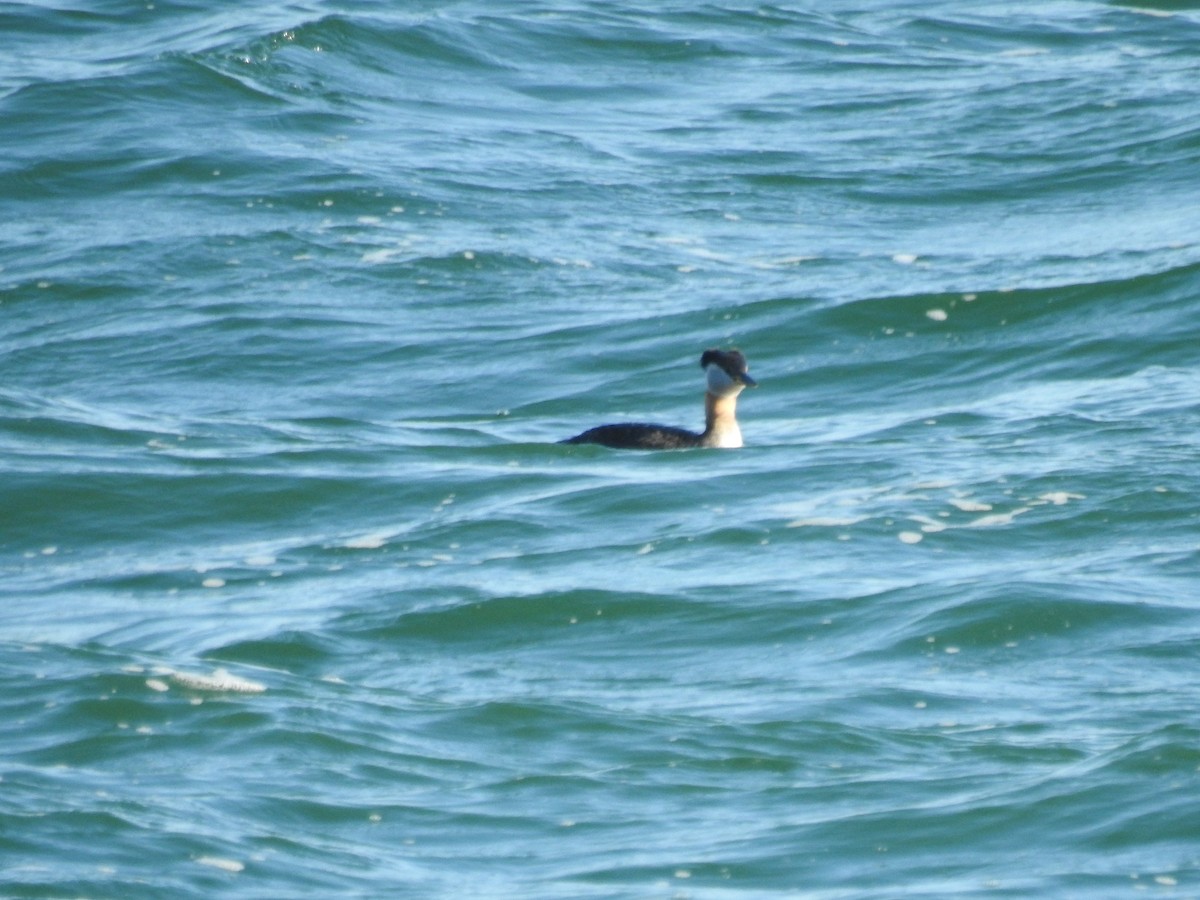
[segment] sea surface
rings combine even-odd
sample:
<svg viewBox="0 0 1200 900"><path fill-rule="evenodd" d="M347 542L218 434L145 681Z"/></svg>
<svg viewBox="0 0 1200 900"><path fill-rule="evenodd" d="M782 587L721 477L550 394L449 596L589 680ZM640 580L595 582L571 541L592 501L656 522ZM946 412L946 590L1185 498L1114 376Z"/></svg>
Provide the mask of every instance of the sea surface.
<svg viewBox="0 0 1200 900"><path fill-rule="evenodd" d="M595 898L1200 897L1200 2L996 2L657 0L54 1L0 5L0 897L68 898ZM640 453L556 442L601 422L647 421L701 428L704 348L742 348L760 385L739 400L744 449Z"/></svg>

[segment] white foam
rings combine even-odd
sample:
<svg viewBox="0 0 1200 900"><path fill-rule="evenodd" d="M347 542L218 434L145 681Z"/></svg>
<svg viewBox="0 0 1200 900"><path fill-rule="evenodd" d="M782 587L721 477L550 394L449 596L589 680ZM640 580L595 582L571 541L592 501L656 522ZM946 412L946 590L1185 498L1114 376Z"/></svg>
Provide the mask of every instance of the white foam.
<svg viewBox="0 0 1200 900"><path fill-rule="evenodd" d="M1007 513L1000 513L981 517L970 522L968 527L977 528L1002 526L1011 524L1016 517L1029 511L1031 507L1019 507Z"/></svg>
<svg viewBox="0 0 1200 900"><path fill-rule="evenodd" d="M916 544L922 541L924 537L924 535L918 532L908 531L902 531L897 536L900 541L907 544Z"/></svg>
<svg viewBox="0 0 1200 900"><path fill-rule="evenodd" d="M365 535L346 541L344 545L347 549L377 549L385 545L387 542L389 535L379 532Z"/></svg>
<svg viewBox="0 0 1200 900"><path fill-rule="evenodd" d="M948 320L948 313L944 310L939 308L935 308L926 311L925 315L931 320L940 322Z"/></svg>
<svg viewBox="0 0 1200 900"><path fill-rule="evenodd" d="M928 517L918 515L909 517L910 521L916 522L921 526L920 530L924 533L937 533L946 530L947 526L946 523L935 520Z"/></svg>
<svg viewBox="0 0 1200 900"><path fill-rule="evenodd" d="M248 693L261 693L266 691L266 686L260 683L234 675L223 668L216 668L211 675L207 675L196 673L174 672L170 675L176 683L189 689L219 692Z"/></svg>
<svg viewBox="0 0 1200 900"><path fill-rule="evenodd" d="M949 503L962 512L987 512L993 509L992 505L983 502L975 501L963 498L950 498Z"/></svg>
<svg viewBox="0 0 1200 900"><path fill-rule="evenodd" d="M785 527L789 528L812 527L848 527L856 524L864 520L866 516L842 517L827 516L827 517L816 516L807 518L801 518L788 522Z"/></svg>
<svg viewBox="0 0 1200 900"><path fill-rule="evenodd" d="M206 856L196 857L195 862L231 873L239 873L244 870L245 865L238 861L225 858Z"/></svg>
<svg viewBox="0 0 1200 900"><path fill-rule="evenodd" d="M396 247L390 248L383 248L365 252L361 257L361 261L366 264L377 265L390 262L392 259L406 252L406 248Z"/></svg>
<svg viewBox="0 0 1200 900"><path fill-rule="evenodd" d="M1085 499L1084 495L1072 493L1065 491L1057 491L1039 495L1038 500L1058 506L1064 505L1073 500L1078 500Z"/></svg>

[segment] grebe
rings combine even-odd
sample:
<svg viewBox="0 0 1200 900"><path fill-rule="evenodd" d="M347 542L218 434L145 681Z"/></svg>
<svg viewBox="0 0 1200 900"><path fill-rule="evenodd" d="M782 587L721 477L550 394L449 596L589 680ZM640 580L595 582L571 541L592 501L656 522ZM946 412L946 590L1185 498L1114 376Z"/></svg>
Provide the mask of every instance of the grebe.
<svg viewBox="0 0 1200 900"><path fill-rule="evenodd" d="M747 374L747 362L741 352L706 349L699 362L706 374L705 414L706 420L705 431L698 433L675 427L638 423L601 425L561 442L567 444L599 444L613 448L655 450L697 448L737 448L743 446L742 436L736 419L736 399L744 388L757 386L757 382Z"/></svg>

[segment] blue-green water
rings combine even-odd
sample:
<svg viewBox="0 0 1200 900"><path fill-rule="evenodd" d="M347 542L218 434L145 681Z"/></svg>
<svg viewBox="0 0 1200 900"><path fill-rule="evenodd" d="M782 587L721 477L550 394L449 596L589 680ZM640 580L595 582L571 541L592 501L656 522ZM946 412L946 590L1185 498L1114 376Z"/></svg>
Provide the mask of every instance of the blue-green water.
<svg viewBox="0 0 1200 900"><path fill-rule="evenodd" d="M1187 897L1200 895L1200 238L1200 12L1192 2L858 3L342 2L212 4L83 0L70 7L0 3L0 757L0 895L16 897ZM744 450L640 454L554 443L601 421L646 420L701 425L700 351L738 345L763 386L741 398Z"/></svg>

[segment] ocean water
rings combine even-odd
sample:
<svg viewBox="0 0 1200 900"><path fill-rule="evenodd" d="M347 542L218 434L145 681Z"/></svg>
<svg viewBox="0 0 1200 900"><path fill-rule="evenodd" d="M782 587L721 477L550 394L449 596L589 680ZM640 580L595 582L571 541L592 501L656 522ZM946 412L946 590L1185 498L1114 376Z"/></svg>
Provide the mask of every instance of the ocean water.
<svg viewBox="0 0 1200 900"><path fill-rule="evenodd" d="M830 4L464 0L202 3L179 0L0 3L0 860L3 897L1200 897L1200 115L1200 4L1179 0L945 3L862 0ZM640 453L555 443L602 421L702 424L702 349L739 346L762 386L740 398L743 450Z"/></svg>

